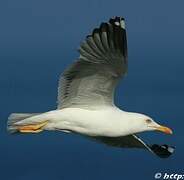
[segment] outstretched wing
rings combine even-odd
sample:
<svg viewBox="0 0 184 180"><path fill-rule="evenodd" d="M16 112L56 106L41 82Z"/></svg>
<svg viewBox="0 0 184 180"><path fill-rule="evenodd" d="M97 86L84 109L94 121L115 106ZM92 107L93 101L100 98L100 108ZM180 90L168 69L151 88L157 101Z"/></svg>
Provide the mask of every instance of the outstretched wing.
<svg viewBox="0 0 184 180"><path fill-rule="evenodd" d="M125 23L123 18L117 17L113 19L110 19L108 23L102 23L99 28L94 29L92 35L87 36L85 40L81 45L79 50L80 56L78 60L67 69L66 69L61 77L59 82L58 93L58 109L69 107L84 106L92 106L113 105L114 101L114 91L117 84L119 80L127 71L127 44L125 27Z"/></svg>
<svg viewBox="0 0 184 180"><path fill-rule="evenodd" d="M162 158L166 158L170 156L174 151L174 147L173 147L166 145L156 145L158 144L149 145L143 142L138 136L134 135L127 135L129 136L115 137L97 137L91 138L106 144L110 146L124 148L139 148L146 149L151 152Z"/></svg>

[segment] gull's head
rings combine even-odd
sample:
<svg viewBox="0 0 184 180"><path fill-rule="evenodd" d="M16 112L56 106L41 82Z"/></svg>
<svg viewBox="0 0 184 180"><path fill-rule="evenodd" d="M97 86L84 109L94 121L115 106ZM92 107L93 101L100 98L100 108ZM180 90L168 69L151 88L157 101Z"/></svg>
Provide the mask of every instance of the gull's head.
<svg viewBox="0 0 184 180"><path fill-rule="evenodd" d="M136 112L134 117L137 117L134 119L136 122L137 130L138 128L140 132L147 131L159 131L167 134L171 134L173 133L171 129L170 128L163 125L161 125L156 122L151 118L148 116L142 114L138 114Z"/></svg>

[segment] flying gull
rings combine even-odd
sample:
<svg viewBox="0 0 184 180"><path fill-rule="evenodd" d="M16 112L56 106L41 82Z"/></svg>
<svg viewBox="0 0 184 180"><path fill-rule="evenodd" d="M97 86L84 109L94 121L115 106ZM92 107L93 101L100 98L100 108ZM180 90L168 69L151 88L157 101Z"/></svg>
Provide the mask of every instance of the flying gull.
<svg viewBox="0 0 184 180"><path fill-rule="evenodd" d="M174 151L174 147L166 145L158 145L156 144L150 145L142 141L136 134L141 132L158 130L168 134L172 134L172 130L165 126L160 125L154 121L151 117L143 114L131 112L126 112L117 107L114 102L114 94L116 86L120 80L127 72L128 61L127 60L127 42L126 37L125 22L124 18L116 17L109 20L109 22L101 23L100 27L93 30L93 32L89 35L86 38L79 48L80 55L77 61L64 71L59 81L58 94L58 106L56 110L54 110L42 113L13 113L9 116L7 130L12 133L18 132L21 133L38 133L44 130L56 130L71 133L77 133L86 136L114 147L139 148L145 149L163 158L169 157Z"/></svg>

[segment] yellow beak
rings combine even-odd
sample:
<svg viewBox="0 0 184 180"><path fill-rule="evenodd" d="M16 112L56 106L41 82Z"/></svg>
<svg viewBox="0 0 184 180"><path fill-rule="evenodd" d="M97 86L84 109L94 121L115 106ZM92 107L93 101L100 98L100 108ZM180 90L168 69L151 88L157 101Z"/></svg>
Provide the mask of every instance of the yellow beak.
<svg viewBox="0 0 184 180"><path fill-rule="evenodd" d="M157 130L163 132L167 134L173 134L172 130L169 128L165 126L159 126L154 128Z"/></svg>

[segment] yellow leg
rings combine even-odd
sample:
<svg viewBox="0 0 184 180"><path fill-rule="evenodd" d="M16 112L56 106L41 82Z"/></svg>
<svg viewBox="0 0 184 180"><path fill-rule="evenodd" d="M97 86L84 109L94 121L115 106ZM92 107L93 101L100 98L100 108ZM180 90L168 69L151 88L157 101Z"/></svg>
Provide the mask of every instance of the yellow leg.
<svg viewBox="0 0 184 180"><path fill-rule="evenodd" d="M38 133L44 130L41 129L39 130L27 130L19 129L19 132L24 133Z"/></svg>
<svg viewBox="0 0 184 180"><path fill-rule="evenodd" d="M45 121L40 123L35 124L20 126L18 128L19 132L26 133L38 133L44 130L42 129L48 122L49 121Z"/></svg>

